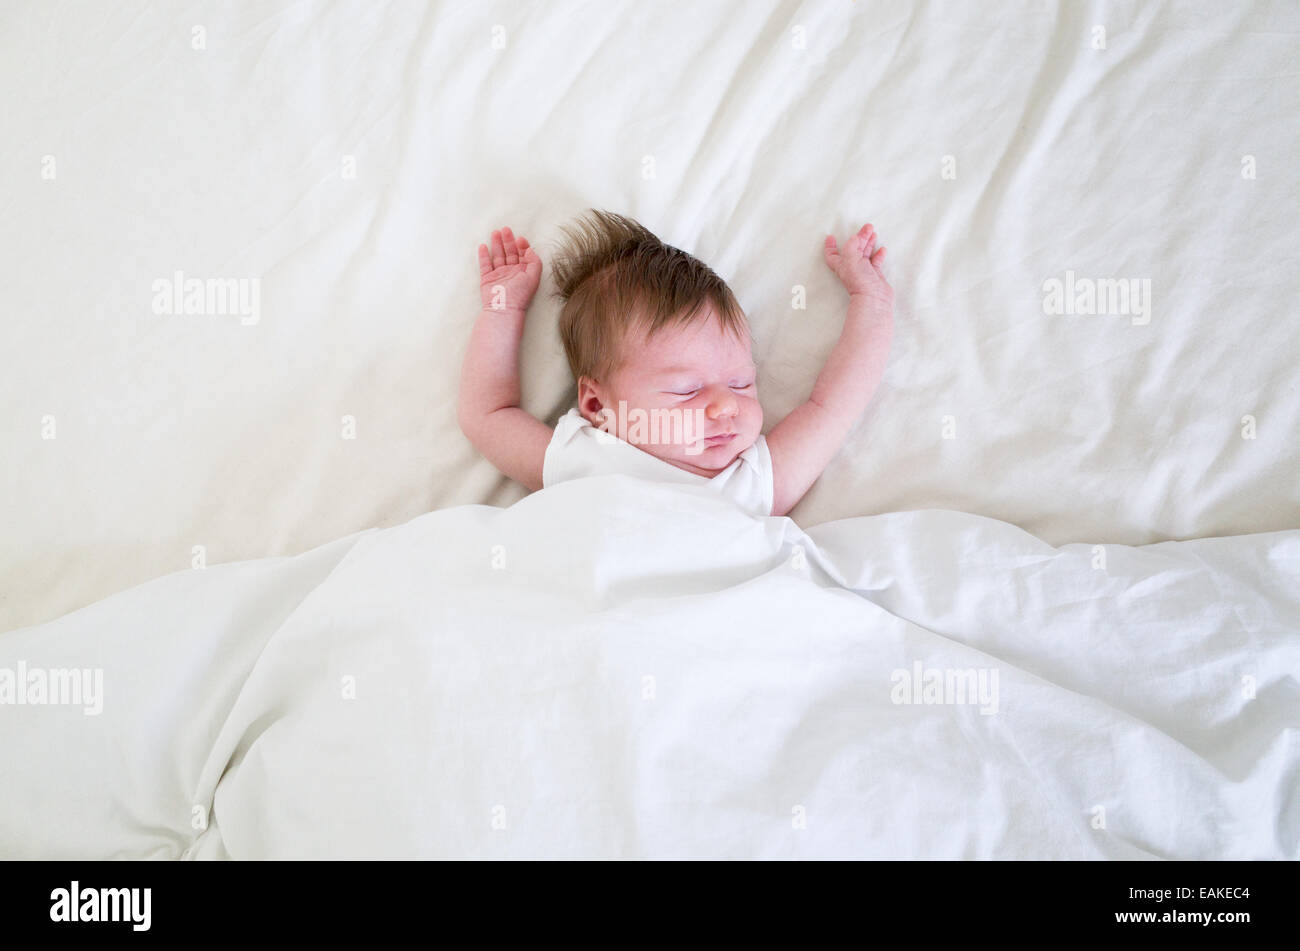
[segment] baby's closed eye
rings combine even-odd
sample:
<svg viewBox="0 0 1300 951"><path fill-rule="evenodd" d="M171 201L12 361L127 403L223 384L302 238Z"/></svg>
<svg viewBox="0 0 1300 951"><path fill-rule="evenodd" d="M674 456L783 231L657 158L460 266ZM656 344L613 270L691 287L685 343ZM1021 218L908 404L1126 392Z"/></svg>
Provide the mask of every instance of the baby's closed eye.
<svg viewBox="0 0 1300 951"><path fill-rule="evenodd" d="M671 395L683 398L693 397L699 393L701 387L692 387L690 388L685 388L661 391L667 395ZM728 385L730 389L742 392L752 389L756 385L752 382L747 383L737 382L733 382Z"/></svg>

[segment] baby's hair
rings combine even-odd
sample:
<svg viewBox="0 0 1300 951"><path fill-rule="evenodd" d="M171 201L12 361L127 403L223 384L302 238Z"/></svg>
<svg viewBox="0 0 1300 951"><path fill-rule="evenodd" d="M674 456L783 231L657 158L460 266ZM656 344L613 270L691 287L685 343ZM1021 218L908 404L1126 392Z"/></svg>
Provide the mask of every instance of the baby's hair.
<svg viewBox="0 0 1300 951"><path fill-rule="evenodd" d="M684 251L668 245L635 220L622 215L593 209L571 227L561 227L568 239L553 258L552 273L558 288L554 295L564 301L558 322L561 337L575 381L584 376L603 381L621 363L621 346L629 330L642 327L648 336L665 327L686 324L696 319L705 303L711 304L724 329L743 339L750 333L746 317L731 289L710 267Z"/></svg>

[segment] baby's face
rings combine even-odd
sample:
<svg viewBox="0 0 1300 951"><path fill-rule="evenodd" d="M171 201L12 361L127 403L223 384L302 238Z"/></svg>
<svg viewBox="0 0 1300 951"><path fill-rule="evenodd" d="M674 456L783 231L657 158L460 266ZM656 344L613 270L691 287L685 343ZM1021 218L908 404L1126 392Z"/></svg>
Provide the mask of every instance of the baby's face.
<svg viewBox="0 0 1300 951"><path fill-rule="evenodd" d="M756 373L750 340L738 340L723 328L710 307L705 314L688 325L664 328L647 340L644 332L636 331L623 344L624 363L603 386L594 387L606 415L593 420L594 403L585 400L581 408L593 422L643 450L691 472L711 478L724 469L755 442L761 431L763 415L757 396ZM646 425L645 420L681 419L681 425ZM636 431L634 409L642 410L642 432ZM620 400L626 405L626 413L620 413Z"/></svg>

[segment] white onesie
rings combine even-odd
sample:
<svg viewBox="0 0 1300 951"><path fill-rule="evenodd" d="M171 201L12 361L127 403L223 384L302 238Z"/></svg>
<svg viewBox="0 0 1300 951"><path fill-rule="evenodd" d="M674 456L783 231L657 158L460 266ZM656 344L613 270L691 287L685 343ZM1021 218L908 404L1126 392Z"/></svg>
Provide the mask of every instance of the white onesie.
<svg viewBox="0 0 1300 951"><path fill-rule="evenodd" d="M560 418L544 456L543 487L572 479L605 474L626 474L654 481L710 486L752 515L770 516L773 503L773 474L771 458L765 437L761 435L725 469L711 478L688 472L594 426L574 407Z"/></svg>

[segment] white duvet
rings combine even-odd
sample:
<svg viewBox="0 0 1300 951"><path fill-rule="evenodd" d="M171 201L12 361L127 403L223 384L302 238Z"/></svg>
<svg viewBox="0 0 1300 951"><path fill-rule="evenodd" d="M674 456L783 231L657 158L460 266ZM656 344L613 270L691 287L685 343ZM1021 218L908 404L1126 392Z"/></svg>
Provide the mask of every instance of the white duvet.
<svg viewBox="0 0 1300 951"><path fill-rule="evenodd" d="M45 625L0 635L0 670L101 670L99 707L29 703L0 706L0 855L7 857L824 857L1297 858L1300 847L1300 531L1143 546L1049 545L1005 522L933 509L829 522L804 533L788 518L752 518L707 488L652 483L620 475L565 481L505 509L468 505L430 513L397 527L349 536L302 555L177 572Z"/></svg>

